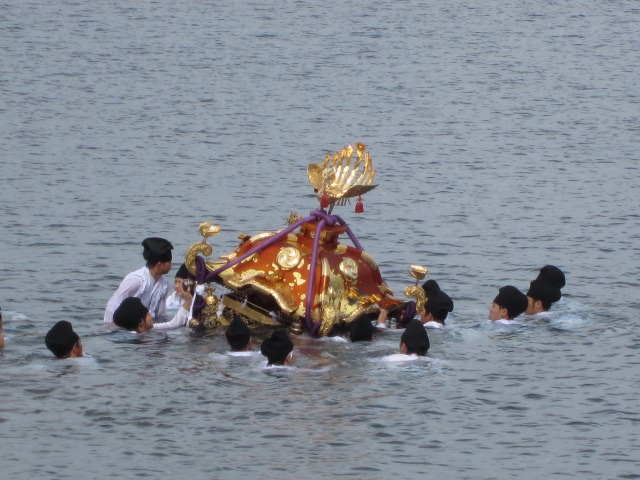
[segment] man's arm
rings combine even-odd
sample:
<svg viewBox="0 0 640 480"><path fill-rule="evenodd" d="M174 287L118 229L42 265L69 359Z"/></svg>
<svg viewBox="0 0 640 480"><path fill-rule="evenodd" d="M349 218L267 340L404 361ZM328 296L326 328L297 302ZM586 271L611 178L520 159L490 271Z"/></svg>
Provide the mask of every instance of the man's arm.
<svg viewBox="0 0 640 480"><path fill-rule="evenodd" d="M139 290L142 285L142 279L136 276L131 275L126 277L111 297L107 304L104 316L104 323L113 323L113 315L115 311L120 305L124 299L135 295Z"/></svg>
<svg viewBox="0 0 640 480"><path fill-rule="evenodd" d="M154 323L154 329L165 330L179 328L184 326L187 324L193 298L190 292L184 292L177 294L183 299L183 303L171 321L167 322L158 323Z"/></svg>

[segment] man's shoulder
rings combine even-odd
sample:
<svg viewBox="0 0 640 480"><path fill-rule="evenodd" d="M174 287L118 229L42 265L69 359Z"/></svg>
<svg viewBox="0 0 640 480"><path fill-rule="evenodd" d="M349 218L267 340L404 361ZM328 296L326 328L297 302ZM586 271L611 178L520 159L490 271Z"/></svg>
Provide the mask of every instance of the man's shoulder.
<svg viewBox="0 0 640 480"><path fill-rule="evenodd" d="M145 266L129 273L125 276L125 279L134 277L143 278L147 275L148 275L148 270L146 266Z"/></svg>

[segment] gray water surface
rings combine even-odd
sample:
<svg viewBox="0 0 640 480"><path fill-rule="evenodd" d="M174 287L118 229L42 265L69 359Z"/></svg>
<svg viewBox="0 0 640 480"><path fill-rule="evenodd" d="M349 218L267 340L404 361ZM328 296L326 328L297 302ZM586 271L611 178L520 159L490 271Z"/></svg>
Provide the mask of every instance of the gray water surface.
<svg viewBox="0 0 640 480"><path fill-rule="evenodd" d="M342 478L369 479L446 477L454 479L639 478L640 335L635 327L640 309L639 188L640 9L635 1L512 2L318 1L248 2L26 1L0 3L0 293L6 345L0 352L0 472L10 479L61 478ZM379 186L365 196L365 214L354 214L353 205L338 208L399 298L410 281L408 265L423 263L456 304L445 329L430 332L432 346L426 361L389 363L383 357L397 352L399 332L386 332L368 345L296 337L297 363L292 369L263 369L261 357L230 358L223 337L184 330L138 336L108 330L102 323L103 307L123 276L143 265L140 242L147 236L165 236L174 244L176 261L198 237L197 224L206 220L222 225L222 233L212 239L215 257L233 250L239 234L281 229L292 210L303 216L318 206L306 177L306 166L356 140L369 145ZM510 283L525 291L541 266L551 263L566 271L567 285L549 320L525 320L521 326L491 326L486 321L488 308L499 287ZM45 332L62 318L72 322L91 358L56 362L42 343Z"/></svg>

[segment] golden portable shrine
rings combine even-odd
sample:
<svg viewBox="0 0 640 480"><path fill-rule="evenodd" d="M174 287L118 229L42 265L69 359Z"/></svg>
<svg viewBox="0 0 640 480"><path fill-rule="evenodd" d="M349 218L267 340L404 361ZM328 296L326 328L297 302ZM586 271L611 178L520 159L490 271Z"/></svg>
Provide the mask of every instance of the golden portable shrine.
<svg viewBox="0 0 640 480"><path fill-rule="evenodd" d="M254 236L238 235L240 242L234 251L215 260L204 258L211 256L213 249L207 240L221 231L220 226L205 222L198 227L203 239L191 245L185 257L185 263L199 286L193 309L192 327L206 327L227 326L234 314L240 315L249 326L289 327L293 333L305 332L312 336L323 336L342 330L361 314L375 315L381 309L396 310L405 305L403 301L393 297L393 292L385 283L375 261L366 253L349 227L341 217L331 213L336 205L343 205L351 198L357 197L356 212L363 212L362 195L376 187L373 183L376 173L366 146L360 142L327 156L321 161L307 166L307 173L321 206L304 218L292 213L287 220L288 226L278 231L260 233ZM405 296L416 296L416 309L419 313L425 299L423 290L416 285L428 272L424 266L412 265L409 270L416 284L405 289ZM228 291L217 296L215 284L221 285ZM341 236L350 238L352 246L341 242Z"/></svg>

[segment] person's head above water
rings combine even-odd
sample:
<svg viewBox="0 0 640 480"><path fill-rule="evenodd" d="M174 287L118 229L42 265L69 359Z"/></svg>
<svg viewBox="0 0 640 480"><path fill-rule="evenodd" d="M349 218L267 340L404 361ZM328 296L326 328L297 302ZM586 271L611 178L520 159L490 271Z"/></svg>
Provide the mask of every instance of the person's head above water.
<svg viewBox="0 0 640 480"><path fill-rule="evenodd" d="M153 320L149 312L148 308L144 306L141 300L137 297L127 297L115 311L113 317L114 324L129 331L134 331L141 333L150 330L153 326Z"/></svg>
<svg viewBox="0 0 640 480"><path fill-rule="evenodd" d="M369 318L368 314L362 314L351 322L350 329L350 338L351 342L366 341L371 341L373 338L373 334L375 329L372 324Z"/></svg>
<svg viewBox="0 0 640 480"><path fill-rule="evenodd" d="M430 341L426 330L423 324L418 319L414 319L409 322L405 330L401 335L400 348L401 353L406 354L415 354L421 356L425 356L430 347Z"/></svg>
<svg viewBox="0 0 640 480"><path fill-rule="evenodd" d="M530 283L530 287L527 293L528 305L525 313L531 315L548 311L553 303L559 301L562 295L561 290L565 285L565 275L558 267L551 265L546 265L540 269L538 277Z"/></svg>
<svg viewBox="0 0 640 480"><path fill-rule="evenodd" d="M453 311L454 305L452 299L443 291L439 290L428 297L424 307L424 311L421 315L421 320L424 324L429 321L435 321L444 324L449 312Z"/></svg>
<svg viewBox="0 0 640 480"><path fill-rule="evenodd" d="M287 334L285 330L277 330L267 339L262 342L261 347L261 353L267 357L268 365L287 365L293 363L293 350L294 346Z"/></svg>
<svg viewBox="0 0 640 480"><path fill-rule="evenodd" d="M489 308L489 320L499 320L503 319L507 320L511 320L523 313L526 309L528 304L526 295L513 286L509 285L500 288L498 294L493 301L493 303Z"/></svg>
<svg viewBox="0 0 640 480"><path fill-rule="evenodd" d="M232 351L245 351L249 349L251 345L251 331L242 319L238 315L234 315L233 319L229 326L225 332L225 336L230 346Z"/></svg>
<svg viewBox="0 0 640 480"><path fill-rule="evenodd" d="M70 322L62 320L56 323L47 333L45 337L45 344L50 351L59 359L68 358L75 358L83 356L82 343L80 338L74 331Z"/></svg>
<svg viewBox="0 0 640 480"><path fill-rule="evenodd" d="M165 239L156 237L150 237L142 240L143 252L143 258L145 259L147 267L154 278L167 274L170 270L172 266L172 253L173 245Z"/></svg>

